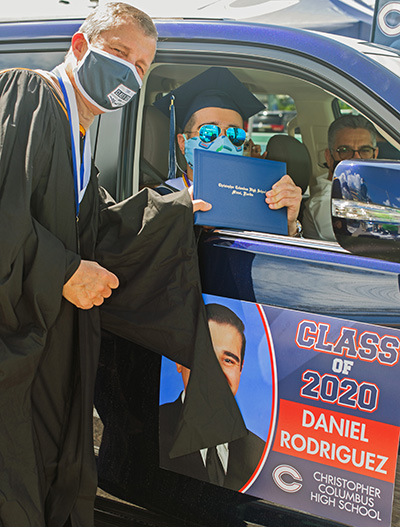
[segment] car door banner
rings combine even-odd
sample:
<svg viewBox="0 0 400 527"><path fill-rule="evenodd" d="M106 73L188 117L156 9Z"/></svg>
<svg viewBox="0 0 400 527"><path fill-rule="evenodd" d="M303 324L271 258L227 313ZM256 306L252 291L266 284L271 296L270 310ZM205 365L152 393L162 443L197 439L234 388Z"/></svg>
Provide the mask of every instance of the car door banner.
<svg viewBox="0 0 400 527"><path fill-rule="evenodd" d="M161 373L160 400L160 467L207 481L285 506L357 527L390 526L399 439L400 415L396 401L400 401L399 365L400 331L396 329L207 295L203 295L215 353L242 414L249 435L223 445L213 445L200 451L171 460L168 456L168 438L173 437L185 396L185 388L191 371L164 358Z"/></svg>
<svg viewBox="0 0 400 527"><path fill-rule="evenodd" d="M380 0L376 0L375 7L373 25L372 23L371 41L375 43L391 47L400 50L400 1Z"/></svg>

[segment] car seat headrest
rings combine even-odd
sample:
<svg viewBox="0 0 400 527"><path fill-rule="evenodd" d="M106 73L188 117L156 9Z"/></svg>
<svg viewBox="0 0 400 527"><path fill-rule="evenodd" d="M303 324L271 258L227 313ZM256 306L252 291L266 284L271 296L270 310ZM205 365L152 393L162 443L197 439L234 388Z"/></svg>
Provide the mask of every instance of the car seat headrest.
<svg viewBox="0 0 400 527"><path fill-rule="evenodd" d="M267 145L267 159L286 162L287 168L287 174L289 174L297 186L299 186L302 190L302 194L307 189L312 171L311 157L306 146L296 138L286 135L275 135L270 138Z"/></svg>

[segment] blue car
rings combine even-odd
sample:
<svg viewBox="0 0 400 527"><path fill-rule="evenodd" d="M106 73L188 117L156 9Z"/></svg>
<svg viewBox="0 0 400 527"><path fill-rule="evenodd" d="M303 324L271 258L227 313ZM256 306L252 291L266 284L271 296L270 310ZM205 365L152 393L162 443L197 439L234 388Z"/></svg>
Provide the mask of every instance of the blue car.
<svg viewBox="0 0 400 527"><path fill-rule="evenodd" d="M380 158L373 161L344 161L336 167L331 204L336 241L218 228L201 232L199 240L200 267L205 304L226 307L243 322L247 351L236 399L252 443L243 443L238 466L239 483L215 485L185 470L172 470L160 462L159 447L162 408L178 400L183 389L180 368L148 350L112 334L103 335L106 349L100 363L94 415L95 451L98 457L99 491L96 506L96 525L248 526L399 525L397 459L400 418L398 411L400 332L400 54L395 50L364 41L271 25L222 20L156 19L159 38L157 53L138 97L124 109L98 117L93 125L93 157L100 171L100 183L119 201L146 187L156 187L165 181L168 171L168 120L152 104L158 98L212 66L227 66L264 104L281 104L280 110L294 112L285 132L277 134L297 141L296 154L288 148L278 160L286 162L288 172L302 189L304 203L317 179L327 177L324 156L329 124L343 113L362 114L374 124L381 140ZM0 22L0 68L19 67L50 69L62 62L72 35L82 23L79 19ZM272 134L257 132L249 121L247 133L255 143L267 149ZM245 453L256 458L248 469Z"/></svg>

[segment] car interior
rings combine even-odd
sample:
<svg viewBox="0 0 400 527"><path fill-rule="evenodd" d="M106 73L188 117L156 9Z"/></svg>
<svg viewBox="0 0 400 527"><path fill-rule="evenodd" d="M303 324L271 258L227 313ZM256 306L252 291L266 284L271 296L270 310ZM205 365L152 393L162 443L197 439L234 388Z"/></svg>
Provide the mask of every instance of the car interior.
<svg viewBox="0 0 400 527"><path fill-rule="evenodd" d="M319 165L319 152L325 150L325 144L319 140L323 136L322 129L325 133L332 117L331 104L333 97L322 90L301 79L278 73L247 69L231 68L231 71L264 103L270 94L284 94L290 96L296 104L297 116L288 123L287 134L275 134L274 139L268 147L268 159L285 160L288 164L288 172L305 191L307 187L307 180L324 172ZM167 173L169 124L168 119L152 105L155 100L203 71L206 67L192 66L161 65L153 67L146 81L146 95L144 103L142 127L141 174L140 186L155 186L165 179ZM308 130L308 122L303 124L305 117L309 122L309 108L314 105L319 105L314 110L319 122L313 123L313 130ZM253 133L251 137L255 143L261 144L263 152L270 134ZM302 142L295 138L295 129L300 127ZM178 163L182 168L186 164L178 150ZM323 120L321 113L326 116Z"/></svg>
<svg viewBox="0 0 400 527"><path fill-rule="evenodd" d="M294 75L257 69L233 67L229 69L266 105L272 96L287 97L297 113L286 125L285 133L264 133L251 130L251 117L247 125L248 137L261 146L261 151L268 150L267 158L286 162L288 173L303 192L303 203L308 197L310 188L318 177L323 177L327 172L324 155L327 144L327 133L330 123L343 112L362 113L363 109L349 106L346 101L340 99L340 94L334 94L319 86ZM118 199L127 197L117 191L115 180L115 166L123 168L125 173L133 173L131 185L132 192L145 187L156 187L164 182L168 173L169 119L152 105L155 100L197 75L210 66L162 63L153 64L146 77L141 91L141 95L133 110L134 115L126 128L121 140L118 134L110 134L110 129L118 130L123 118L120 111L101 116L101 126L99 120L95 144L95 154L96 164L100 169L100 182ZM378 127L386 148L380 148L380 157L389 157L393 159L400 159L400 153L396 148L393 141ZM128 145L134 145L134 152L141 152L140 157L136 155L126 171L127 160L120 153L129 150ZM176 148L178 166L184 170L186 163L180 151ZM177 173L178 178L180 174L179 167Z"/></svg>
<svg viewBox="0 0 400 527"><path fill-rule="evenodd" d="M333 95L320 87L300 78L281 73L256 69L230 68L233 73L263 102L267 103L269 96L278 94L291 100L297 113L287 124L285 132L273 134L251 132L251 122L248 123L248 136L257 144L261 145L262 152L266 149L268 153L267 159L287 162L287 172L302 190L304 199L308 198L309 188L318 177L323 176L326 172L324 153L327 143L327 133L329 125L343 111L360 113ZM139 188L158 186L165 180L168 172L169 120L152 104L155 100L202 72L208 66L198 66L161 64L152 66L142 90L146 94L140 100L142 118L137 120L137 126L140 133L136 133L136 142L140 141L140 165ZM184 168L186 164L180 151L176 147L178 166ZM392 147L399 159L399 152ZM181 175L177 169L177 176Z"/></svg>

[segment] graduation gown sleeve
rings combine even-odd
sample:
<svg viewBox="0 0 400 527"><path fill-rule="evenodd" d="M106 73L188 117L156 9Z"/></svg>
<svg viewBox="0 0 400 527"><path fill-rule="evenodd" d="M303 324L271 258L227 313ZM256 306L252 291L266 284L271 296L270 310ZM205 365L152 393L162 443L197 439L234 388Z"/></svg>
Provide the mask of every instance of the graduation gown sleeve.
<svg viewBox="0 0 400 527"><path fill-rule="evenodd" d="M205 447L239 438L247 433L238 407L213 351L201 292L196 245L193 229L192 203L186 190L164 196L145 188L133 198L103 210L96 255L99 263L116 274L120 281L120 286L104 304L101 309L102 327L112 332L191 368L191 374L182 418L177 431L176 442L171 455L182 455Z"/></svg>
<svg viewBox="0 0 400 527"><path fill-rule="evenodd" d="M41 208L52 207L59 212L60 200L67 197L55 194L52 202L41 198L47 192L51 192L54 182L45 178L51 171L54 158L51 150L57 148L56 141L48 140L57 136L56 121L54 117L54 101L49 101L48 90L41 79L24 70L15 70L0 77L0 209L1 213L0 230L1 249L0 270L0 317L4 332L11 333L24 327L27 322L43 332L54 323L59 310L63 284L73 273L79 265L80 258L49 230L55 213L49 214ZM47 213L47 221L40 221Z"/></svg>

